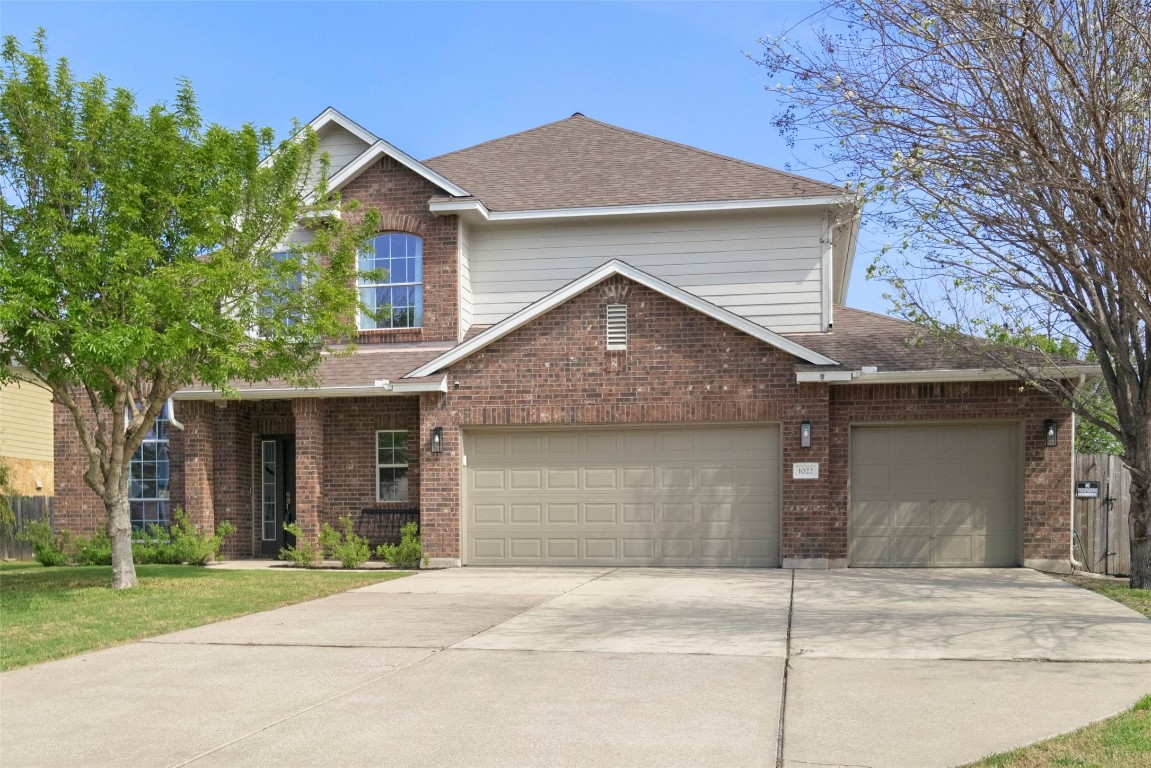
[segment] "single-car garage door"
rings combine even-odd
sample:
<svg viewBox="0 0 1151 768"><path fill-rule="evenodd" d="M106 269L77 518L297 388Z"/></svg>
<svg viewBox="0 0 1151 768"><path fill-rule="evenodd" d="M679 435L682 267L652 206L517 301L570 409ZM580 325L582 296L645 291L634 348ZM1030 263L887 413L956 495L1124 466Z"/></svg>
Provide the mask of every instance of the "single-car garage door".
<svg viewBox="0 0 1151 768"><path fill-rule="evenodd" d="M855 566L1017 566L1017 545L1020 487L1020 467L1017 426L1010 425L853 427L851 434L851 542L850 563Z"/></svg>
<svg viewBox="0 0 1151 768"><path fill-rule="evenodd" d="M708 426L611 429L547 429L525 428L465 433L465 551L468 564L777 566L779 562L779 432L776 426Z"/></svg>

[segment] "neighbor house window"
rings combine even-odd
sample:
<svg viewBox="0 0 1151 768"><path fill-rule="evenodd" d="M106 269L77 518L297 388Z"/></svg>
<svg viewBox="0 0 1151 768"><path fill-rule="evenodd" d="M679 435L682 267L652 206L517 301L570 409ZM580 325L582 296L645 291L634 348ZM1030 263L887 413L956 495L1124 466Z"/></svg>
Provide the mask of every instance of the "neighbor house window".
<svg viewBox="0 0 1151 768"><path fill-rule="evenodd" d="M374 238L374 249L360 254L359 266L360 272L379 272L374 276L362 276L358 282L362 306L359 327L363 330L395 328L421 328L423 309L422 269L422 239L414 235L402 233L387 233Z"/></svg>
<svg viewBox="0 0 1151 768"><path fill-rule="evenodd" d="M408 432L404 430L389 430L376 432L377 501L408 501Z"/></svg>
<svg viewBox="0 0 1151 768"><path fill-rule="evenodd" d="M166 405L130 461L129 494L131 526L135 530L142 530L152 524L167 526L169 522L169 416Z"/></svg>

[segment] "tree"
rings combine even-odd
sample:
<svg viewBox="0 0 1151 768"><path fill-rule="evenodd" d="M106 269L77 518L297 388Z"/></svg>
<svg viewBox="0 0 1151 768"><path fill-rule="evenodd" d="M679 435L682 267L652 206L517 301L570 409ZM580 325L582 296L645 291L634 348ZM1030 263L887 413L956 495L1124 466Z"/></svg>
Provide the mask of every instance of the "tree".
<svg viewBox="0 0 1151 768"><path fill-rule="evenodd" d="M827 0L807 38L764 40L762 63L776 79L784 107L774 124L794 140L801 131L822 136L822 151L853 177L852 187L873 206L872 220L900 234L895 249L877 258L873 273L889 281L895 310L964 346L964 333L997 338L988 362L1005 367L1072 406L1079 416L1119 442L1132 479L1132 587L1151 586L1151 142L1151 0ZM1008 344L1012 337L1037 333L1071 336L1092 352L1115 410L1113 421L1092 405L1108 400L1090 397L1078 376L1063 375L1065 362L1053 356L1042 365L1030 364Z"/></svg>
<svg viewBox="0 0 1151 768"><path fill-rule="evenodd" d="M323 188L326 168L314 135L305 130L278 145L269 129L203 126L190 84L180 83L173 106L156 105L140 113L130 91L110 88L103 77L75 80L65 60L49 64L42 29L31 53L7 36L0 59L0 233L0 376L10 377L15 363L50 388L56 401L71 413L87 462L83 478L104 503L113 545L113 587L135 586L128 489L130 460L174 391L197 381L228 392L235 380L254 381L277 377L304 384L312 379L328 339L347 338L354 329L356 253L376 224L370 215L354 225L331 213L350 209ZM287 234L301 221L313 221L311 242L284 246ZM318 190L309 181L317 161L321 170Z"/></svg>

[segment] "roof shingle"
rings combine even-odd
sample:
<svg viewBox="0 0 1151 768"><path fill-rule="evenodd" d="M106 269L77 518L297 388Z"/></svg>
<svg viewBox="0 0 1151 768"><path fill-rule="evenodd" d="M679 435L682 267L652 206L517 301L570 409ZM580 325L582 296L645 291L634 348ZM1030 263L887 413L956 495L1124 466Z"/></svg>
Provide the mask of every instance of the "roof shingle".
<svg viewBox="0 0 1151 768"><path fill-rule="evenodd" d="M489 209L503 211L806 197L842 194L844 190L832 185L599 122L578 113L569 118L426 160L423 164L467 190Z"/></svg>

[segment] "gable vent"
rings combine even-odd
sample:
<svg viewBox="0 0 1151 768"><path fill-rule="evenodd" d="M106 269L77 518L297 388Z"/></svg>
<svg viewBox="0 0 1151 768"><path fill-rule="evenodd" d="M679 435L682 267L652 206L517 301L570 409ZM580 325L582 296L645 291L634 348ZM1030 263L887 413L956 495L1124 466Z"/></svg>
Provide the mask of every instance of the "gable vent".
<svg viewBox="0 0 1151 768"><path fill-rule="evenodd" d="M627 305L615 304L606 306L606 349L611 350L622 350L627 348Z"/></svg>

